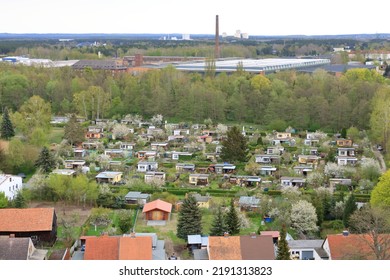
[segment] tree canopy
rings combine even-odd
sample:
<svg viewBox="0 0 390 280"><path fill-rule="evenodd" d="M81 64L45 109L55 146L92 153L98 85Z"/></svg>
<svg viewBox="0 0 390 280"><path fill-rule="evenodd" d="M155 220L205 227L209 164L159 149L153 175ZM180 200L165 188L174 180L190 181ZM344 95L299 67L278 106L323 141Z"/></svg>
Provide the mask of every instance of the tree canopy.
<svg viewBox="0 0 390 280"><path fill-rule="evenodd" d="M200 210L197 204L196 200L192 195L188 195L183 201L178 214L177 233L177 237L186 240L188 235L201 234L202 232L202 222L201 224L202 216Z"/></svg>

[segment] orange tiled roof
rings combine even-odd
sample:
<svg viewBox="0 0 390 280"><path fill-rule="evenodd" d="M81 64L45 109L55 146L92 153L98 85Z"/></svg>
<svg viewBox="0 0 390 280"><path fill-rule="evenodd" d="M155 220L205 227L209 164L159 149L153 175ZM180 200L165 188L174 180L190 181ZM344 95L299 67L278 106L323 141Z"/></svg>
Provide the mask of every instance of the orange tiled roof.
<svg viewBox="0 0 390 280"><path fill-rule="evenodd" d="M84 260L118 260L119 254L119 237L112 237L105 235L93 238L86 238L85 249Z"/></svg>
<svg viewBox="0 0 390 280"><path fill-rule="evenodd" d="M138 236L136 237L121 237L119 246L119 260L152 260L152 236Z"/></svg>
<svg viewBox="0 0 390 280"><path fill-rule="evenodd" d="M348 236L344 236L341 234L337 234L333 235L328 235L327 237L328 245L329 243L330 256L332 260L343 260L362 259L366 259L371 260L376 258L372 249L370 246L373 246L373 240L370 235L356 234L349 234ZM386 234L379 238L385 238L389 239L390 235ZM387 248L389 252L390 248Z"/></svg>
<svg viewBox="0 0 390 280"><path fill-rule="evenodd" d="M84 260L152 260L152 238L149 236L142 236L132 237L128 236L124 237L120 236L112 236L105 235L97 237L93 236L85 238L85 249Z"/></svg>
<svg viewBox="0 0 390 280"><path fill-rule="evenodd" d="M54 208L38 208L16 209L11 208L9 209L0 209L0 231L7 232L20 232L43 231L51 231L55 212Z"/></svg>
<svg viewBox="0 0 390 280"><path fill-rule="evenodd" d="M172 209L172 204L159 199L158 199L151 202L145 204L143 208L143 213L148 212L155 209L162 210L162 211L170 213Z"/></svg>
<svg viewBox="0 0 390 280"><path fill-rule="evenodd" d="M230 236L226 237L222 236L209 236L208 242L209 242L208 248L209 252L209 260L240 260L242 259L241 255L240 236Z"/></svg>

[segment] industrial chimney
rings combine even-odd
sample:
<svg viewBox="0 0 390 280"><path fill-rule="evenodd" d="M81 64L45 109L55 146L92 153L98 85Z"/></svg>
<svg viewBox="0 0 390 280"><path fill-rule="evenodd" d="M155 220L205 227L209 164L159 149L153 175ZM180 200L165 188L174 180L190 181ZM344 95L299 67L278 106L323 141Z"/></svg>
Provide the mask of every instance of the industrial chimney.
<svg viewBox="0 0 390 280"><path fill-rule="evenodd" d="M216 25L215 42L215 59L216 59L220 58L220 54L219 37L219 17L220 16L216 15Z"/></svg>

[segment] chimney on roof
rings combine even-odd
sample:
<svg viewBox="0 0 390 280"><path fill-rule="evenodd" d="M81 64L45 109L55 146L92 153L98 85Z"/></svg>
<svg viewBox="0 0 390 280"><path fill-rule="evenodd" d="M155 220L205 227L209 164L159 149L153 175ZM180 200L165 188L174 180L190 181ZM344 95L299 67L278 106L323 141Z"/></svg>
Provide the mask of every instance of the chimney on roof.
<svg viewBox="0 0 390 280"><path fill-rule="evenodd" d="M256 238L256 233L255 232L251 232L250 235L251 238Z"/></svg>
<svg viewBox="0 0 390 280"><path fill-rule="evenodd" d="M229 233L228 232L224 232L224 236L225 238L229 237Z"/></svg>
<svg viewBox="0 0 390 280"><path fill-rule="evenodd" d="M349 231L347 230L343 230L342 235L345 236L349 236Z"/></svg>

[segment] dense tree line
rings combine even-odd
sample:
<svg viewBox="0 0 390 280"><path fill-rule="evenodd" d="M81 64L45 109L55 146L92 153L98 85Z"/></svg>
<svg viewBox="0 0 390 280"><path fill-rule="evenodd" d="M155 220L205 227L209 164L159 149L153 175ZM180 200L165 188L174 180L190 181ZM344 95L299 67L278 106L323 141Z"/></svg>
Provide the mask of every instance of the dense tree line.
<svg viewBox="0 0 390 280"><path fill-rule="evenodd" d="M128 114L137 114L147 117L162 113L167 119L195 122L200 122L210 117L214 122L248 122L271 126L275 125L290 126L300 129L339 131L343 128L354 126L359 129L368 129L373 108L373 98L381 92L388 91L388 84L383 77L373 71L358 69L350 70L340 77L321 71L310 74L297 73L293 71L281 72L266 76L252 75L241 70L231 75L224 74L204 76L197 74L180 72L171 67L160 70L150 71L137 77L126 73L114 75L108 72L88 70L80 72L67 68L51 69L16 66L1 64L0 69L0 101L2 109L7 107L10 112L21 111L20 114L28 115L28 111L22 105L33 96L38 96L51 106L51 112L57 115L62 114L75 113L88 119L99 118L114 118L119 119Z"/></svg>

